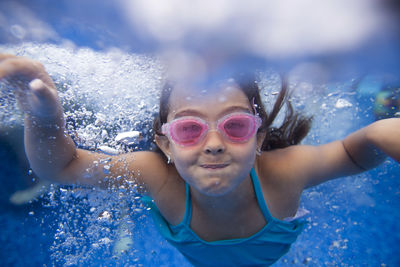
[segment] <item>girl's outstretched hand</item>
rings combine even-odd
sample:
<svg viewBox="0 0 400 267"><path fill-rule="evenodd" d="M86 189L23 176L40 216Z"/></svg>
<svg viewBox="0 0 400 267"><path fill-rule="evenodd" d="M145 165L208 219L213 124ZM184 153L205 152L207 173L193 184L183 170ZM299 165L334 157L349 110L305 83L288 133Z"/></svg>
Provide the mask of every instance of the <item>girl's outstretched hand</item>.
<svg viewBox="0 0 400 267"><path fill-rule="evenodd" d="M0 54L0 80L6 82L15 90L14 93L20 106L24 113L36 119L45 122L52 122L62 113L62 109L54 83L44 68L42 64L36 61L29 59L6 54Z"/></svg>

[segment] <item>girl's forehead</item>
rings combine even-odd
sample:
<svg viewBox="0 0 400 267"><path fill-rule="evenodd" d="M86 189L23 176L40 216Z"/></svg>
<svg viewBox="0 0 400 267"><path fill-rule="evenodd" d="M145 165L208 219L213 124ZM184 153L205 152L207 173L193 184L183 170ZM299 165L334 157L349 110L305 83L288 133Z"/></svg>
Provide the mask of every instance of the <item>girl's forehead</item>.
<svg viewBox="0 0 400 267"><path fill-rule="evenodd" d="M226 109L228 109L233 106L241 107L252 110L248 99L243 91L235 84L228 84L204 89L183 88L181 87L174 88L169 99L169 112L172 117L177 113L187 110L194 110L200 113L215 113L222 112Z"/></svg>

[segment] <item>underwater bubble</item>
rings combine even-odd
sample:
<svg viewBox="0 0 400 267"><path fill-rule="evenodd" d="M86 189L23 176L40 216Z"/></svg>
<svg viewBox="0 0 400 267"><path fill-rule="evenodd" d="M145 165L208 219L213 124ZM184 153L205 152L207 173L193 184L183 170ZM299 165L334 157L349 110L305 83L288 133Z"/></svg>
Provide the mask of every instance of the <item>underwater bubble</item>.
<svg viewBox="0 0 400 267"><path fill-rule="evenodd" d="M105 158L100 160L99 162L102 164L106 164L112 161L112 158L108 157L110 158Z"/></svg>
<svg viewBox="0 0 400 267"><path fill-rule="evenodd" d="M100 221L107 220L111 220L112 218L111 213L107 211L105 211L101 212L98 216L98 220L102 220Z"/></svg>
<svg viewBox="0 0 400 267"><path fill-rule="evenodd" d="M110 155L116 155L120 154L120 151L114 148L108 146L102 145L103 146L99 146L98 149L104 153Z"/></svg>
<svg viewBox="0 0 400 267"><path fill-rule="evenodd" d="M335 105L336 108L342 108L351 107L353 106L352 103L351 104L348 100L344 99L338 99Z"/></svg>
<svg viewBox="0 0 400 267"><path fill-rule="evenodd" d="M120 133L115 137L115 141L121 143L123 143L127 145L131 145L136 143L141 140L142 136L140 132L138 131L127 131L129 132L124 132Z"/></svg>
<svg viewBox="0 0 400 267"><path fill-rule="evenodd" d="M107 165L103 166L103 173L106 174L110 174L110 170L111 166Z"/></svg>
<svg viewBox="0 0 400 267"><path fill-rule="evenodd" d="M143 211L143 209L139 208L137 208L133 210L137 213L142 213Z"/></svg>
<svg viewBox="0 0 400 267"><path fill-rule="evenodd" d="M68 193L68 190L63 188L61 188L59 189L61 193L65 194Z"/></svg>
<svg viewBox="0 0 400 267"><path fill-rule="evenodd" d="M101 238L99 241L100 244L105 244L106 245L112 242L109 238L105 237L106 238Z"/></svg>
<svg viewBox="0 0 400 267"><path fill-rule="evenodd" d="M15 37L19 39L24 39L26 35L27 31L21 25L15 24L10 27L10 33Z"/></svg>

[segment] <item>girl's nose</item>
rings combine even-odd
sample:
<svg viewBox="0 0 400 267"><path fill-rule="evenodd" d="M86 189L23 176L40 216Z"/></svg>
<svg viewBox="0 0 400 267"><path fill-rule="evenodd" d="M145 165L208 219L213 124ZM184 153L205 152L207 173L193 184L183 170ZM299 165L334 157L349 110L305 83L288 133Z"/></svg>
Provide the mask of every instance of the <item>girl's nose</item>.
<svg viewBox="0 0 400 267"><path fill-rule="evenodd" d="M225 145L222 139L223 138L219 132L215 131L209 131L206 137L206 141L204 147L204 151L206 154L210 154L214 155L223 153L225 150Z"/></svg>

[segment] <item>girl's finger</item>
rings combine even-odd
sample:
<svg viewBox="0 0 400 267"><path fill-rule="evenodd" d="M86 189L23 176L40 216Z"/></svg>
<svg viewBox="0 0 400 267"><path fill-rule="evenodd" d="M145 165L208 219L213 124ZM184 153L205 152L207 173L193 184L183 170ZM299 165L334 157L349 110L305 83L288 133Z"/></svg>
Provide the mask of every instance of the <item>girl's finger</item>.
<svg viewBox="0 0 400 267"><path fill-rule="evenodd" d="M34 95L40 99L43 100L50 100L54 99L54 96L51 90L42 80L38 79L34 79L29 83L29 87Z"/></svg>
<svg viewBox="0 0 400 267"><path fill-rule="evenodd" d="M7 58L2 58L4 59L0 61L0 79L8 78L12 78L15 76L19 75L23 75L23 72L27 72L22 70L27 67L20 63L20 61L22 61L14 57L9 57Z"/></svg>
<svg viewBox="0 0 400 267"><path fill-rule="evenodd" d="M9 54L0 54L0 62L4 61L4 60L12 58L16 58L16 56Z"/></svg>
<svg viewBox="0 0 400 267"><path fill-rule="evenodd" d="M43 65L38 62L31 60L23 58L15 57L5 57L0 63L0 79L9 78L16 78L14 77L24 78L30 80L34 79L44 71Z"/></svg>

